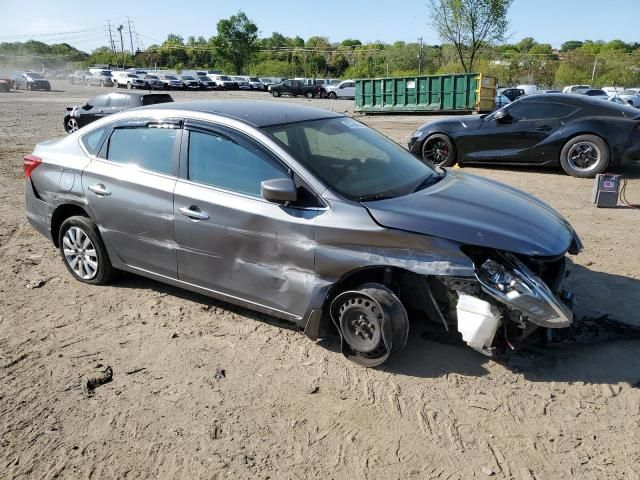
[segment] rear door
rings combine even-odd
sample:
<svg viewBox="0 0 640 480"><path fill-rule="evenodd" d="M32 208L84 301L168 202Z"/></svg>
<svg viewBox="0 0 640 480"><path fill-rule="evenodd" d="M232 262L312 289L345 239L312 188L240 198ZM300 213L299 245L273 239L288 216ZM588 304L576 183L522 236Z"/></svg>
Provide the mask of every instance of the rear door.
<svg viewBox="0 0 640 480"><path fill-rule="evenodd" d="M179 122L154 123L150 122L123 123L113 130L97 156L90 163L83 173L82 184L88 203L105 241L109 243L124 263L133 267L174 278L177 272L176 252L173 236L173 193L177 177L177 160L182 129Z"/></svg>
<svg viewBox="0 0 640 480"><path fill-rule="evenodd" d="M175 188L175 238L178 250L178 279L227 296L278 311L302 315L308 301L309 287L314 278L315 219L324 209L280 205L265 201L259 193L262 180L291 177L287 167L269 151L242 133L223 126L194 123L186 127L181 156L181 176Z"/></svg>
<svg viewBox="0 0 640 480"><path fill-rule="evenodd" d="M344 82L337 90L338 95L339 97L350 98L354 98L355 96L355 82Z"/></svg>
<svg viewBox="0 0 640 480"><path fill-rule="evenodd" d="M475 160L504 163L522 163L543 164L555 159L550 158L551 150L544 145L545 140L563 126L567 118L573 115L577 110L575 106L552 102L546 102L531 100L520 100L503 108L512 116L508 123L497 122L492 114L485 118L475 138L469 138L470 142L476 145Z"/></svg>

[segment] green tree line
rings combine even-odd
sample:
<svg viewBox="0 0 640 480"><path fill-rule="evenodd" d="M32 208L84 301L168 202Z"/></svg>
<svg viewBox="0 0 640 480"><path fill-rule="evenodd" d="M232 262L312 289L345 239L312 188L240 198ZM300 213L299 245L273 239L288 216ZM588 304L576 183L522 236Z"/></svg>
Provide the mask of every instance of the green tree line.
<svg viewBox="0 0 640 480"><path fill-rule="evenodd" d="M276 32L267 37L259 37L257 25L241 11L229 18L220 20L217 25L217 35L207 38L203 36L190 36L186 38L170 32L165 40L133 55L101 46L88 55L66 44L50 45L33 41L22 43L0 43L0 61L13 55L16 60L33 58L48 69L69 61L75 66L102 64L137 66L162 69L181 70L201 68L221 70L231 74L244 74L281 77L358 78L456 73L465 71L453 44L429 45L399 41L393 43L363 42L357 39L347 39L333 43L326 37L319 35L304 39L299 36L288 37ZM529 37L516 43L482 44L477 50L473 70L496 77L501 85L531 83L546 87L580 83L592 83L599 86L613 85L628 86L640 85L640 43L627 43L617 39L609 42L568 40L558 49Z"/></svg>

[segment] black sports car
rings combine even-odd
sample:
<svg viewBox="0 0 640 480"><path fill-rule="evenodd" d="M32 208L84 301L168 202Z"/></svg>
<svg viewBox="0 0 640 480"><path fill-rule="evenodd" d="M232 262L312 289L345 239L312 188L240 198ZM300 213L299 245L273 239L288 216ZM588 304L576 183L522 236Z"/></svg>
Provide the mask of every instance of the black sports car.
<svg viewBox="0 0 640 480"><path fill-rule="evenodd" d="M161 103L173 102L172 98L169 94L127 92L125 93L115 92L96 96L83 105L72 107L66 107L64 119L64 128L68 133L72 133L84 126L102 117L132 108Z"/></svg>
<svg viewBox="0 0 640 480"><path fill-rule="evenodd" d="M512 165L561 166L569 174L577 177L590 178L610 167L631 160L640 159L640 111L634 108L581 95L557 94L526 95L489 115L461 116L423 125L410 138L409 149L424 160L442 166L451 166L457 163L461 164L484 163Z"/></svg>

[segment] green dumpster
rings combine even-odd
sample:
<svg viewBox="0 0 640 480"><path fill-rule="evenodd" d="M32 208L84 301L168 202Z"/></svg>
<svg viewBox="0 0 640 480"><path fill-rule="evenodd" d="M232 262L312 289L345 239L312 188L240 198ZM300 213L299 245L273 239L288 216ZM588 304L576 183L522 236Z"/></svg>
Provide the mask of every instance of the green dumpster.
<svg viewBox="0 0 640 480"><path fill-rule="evenodd" d="M427 113L447 113L454 112L459 113L482 112L493 110L495 101L497 80L494 78L475 73L432 76L404 77L397 77L370 79L356 79L356 111L366 113L400 113L404 112Z"/></svg>

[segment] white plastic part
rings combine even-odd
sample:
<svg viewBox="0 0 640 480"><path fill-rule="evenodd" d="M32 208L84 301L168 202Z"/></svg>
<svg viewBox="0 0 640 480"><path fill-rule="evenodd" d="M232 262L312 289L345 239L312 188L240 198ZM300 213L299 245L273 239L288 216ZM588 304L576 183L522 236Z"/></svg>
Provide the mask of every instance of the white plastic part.
<svg viewBox="0 0 640 480"><path fill-rule="evenodd" d="M472 348L483 351L491 346L497 330L501 323L501 317L500 312L497 307L483 300L469 295L460 294L457 306L458 330L462 335L463 340Z"/></svg>

